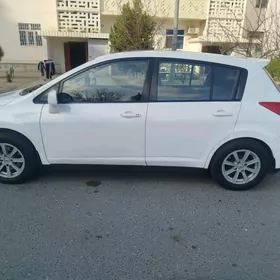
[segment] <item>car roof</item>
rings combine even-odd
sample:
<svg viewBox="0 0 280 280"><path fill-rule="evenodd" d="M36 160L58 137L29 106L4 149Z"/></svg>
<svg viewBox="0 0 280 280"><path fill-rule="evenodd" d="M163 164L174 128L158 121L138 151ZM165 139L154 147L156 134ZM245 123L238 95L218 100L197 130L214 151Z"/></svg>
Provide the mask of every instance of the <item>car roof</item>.
<svg viewBox="0 0 280 280"><path fill-rule="evenodd" d="M113 59L130 58L139 58L143 57L156 58L156 57L161 58L182 59L195 60L199 61L216 63L247 68L258 65L263 68L269 64L270 60L266 59L242 58L226 55L215 54L184 51L130 51L128 52L122 52L109 54L97 57L94 61L105 61Z"/></svg>

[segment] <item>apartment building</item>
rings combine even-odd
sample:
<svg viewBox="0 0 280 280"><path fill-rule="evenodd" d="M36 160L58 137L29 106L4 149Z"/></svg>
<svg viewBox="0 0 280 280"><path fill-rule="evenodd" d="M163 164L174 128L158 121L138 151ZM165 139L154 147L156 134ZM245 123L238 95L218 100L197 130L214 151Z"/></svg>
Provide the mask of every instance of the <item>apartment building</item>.
<svg viewBox="0 0 280 280"><path fill-rule="evenodd" d="M0 64L2 68L12 64L33 68L43 59L54 59L58 72L64 72L98 56L109 52L108 42L110 29L116 17L120 12L120 6L128 0L12 0L0 0L0 44L4 50L5 55ZM177 48L182 50L200 52L221 52L237 41L245 43L247 34L244 33L244 27L247 23L248 18L254 20L254 13L250 10L262 8L267 5L267 0L180 0L178 40ZM143 0L144 5L159 22L161 26L156 39L156 48L171 48L174 10L174 0Z"/></svg>

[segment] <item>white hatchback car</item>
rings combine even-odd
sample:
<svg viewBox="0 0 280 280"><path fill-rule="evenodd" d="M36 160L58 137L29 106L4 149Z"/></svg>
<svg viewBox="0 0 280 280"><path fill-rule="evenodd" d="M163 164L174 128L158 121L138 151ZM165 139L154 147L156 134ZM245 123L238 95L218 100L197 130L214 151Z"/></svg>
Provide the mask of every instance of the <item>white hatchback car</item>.
<svg viewBox="0 0 280 280"><path fill-rule="evenodd" d="M228 56L198 53L157 51L138 51L113 54L100 57L70 71L29 93L19 91L0 95L0 181L4 183L20 183L31 177L40 165L59 164L93 164L192 167L209 169L215 180L226 189L243 190L251 188L260 182L269 170L280 168L280 94L276 86L264 69L270 61L235 58Z"/></svg>

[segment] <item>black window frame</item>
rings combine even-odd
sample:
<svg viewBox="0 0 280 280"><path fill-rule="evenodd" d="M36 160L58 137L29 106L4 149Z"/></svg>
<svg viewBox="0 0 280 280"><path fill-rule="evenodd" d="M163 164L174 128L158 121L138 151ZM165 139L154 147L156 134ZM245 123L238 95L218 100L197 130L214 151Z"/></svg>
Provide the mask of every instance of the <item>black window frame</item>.
<svg viewBox="0 0 280 280"><path fill-rule="evenodd" d="M178 102L239 102L242 100L246 85L247 81L248 74L248 70L244 68L236 66L206 61L188 59L174 58L159 57L153 60L153 74L150 93L149 102L157 103L158 102L173 102L171 103ZM212 72L211 76L210 93L209 99L205 100L157 100L158 90L158 79L160 63L165 63L163 62L170 63L177 63L194 65L203 66L210 66L211 72ZM235 86L235 90L232 99L223 99L219 100L217 99L213 100L213 91L214 75L213 67L222 67L240 71L239 74L238 80Z"/></svg>
<svg viewBox="0 0 280 280"><path fill-rule="evenodd" d="M63 84L68 80L82 73L100 66L104 66L110 64L118 62L131 61L147 61L148 63L148 67L146 77L144 83L142 96L140 101L127 101L105 102L81 102L59 103L58 101L58 104L97 104L120 103L145 103L149 102L150 88L152 77L153 67L153 63L151 58L149 57L129 57L131 58L126 58L114 59L105 61L89 66L78 71L58 82L59 84L57 93L57 97L60 93L62 93ZM55 86L57 84L54 84L33 99L33 103L38 104L45 104L48 102L44 102L40 101L40 97L46 93L50 88ZM58 99L59 101L59 96Z"/></svg>
<svg viewBox="0 0 280 280"><path fill-rule="evenodd" d="M184 45L185 31L184 29L178 29L177 32L177 49L181 49L180 50L184 49ZM172 45L171 46L167 46L167 38L171 39L172 41L174 30L172 29L166 29L165 34L165 48L170 49L172 48ZM178 39L183 39L182 46L182 48L179 47ZM172 42L170 43L172 44Z"/></svg>
<svg viewBox="0 0 280 280"><path fill-rule="evenodd" d="M57 95L59 91L61 86L60 82L59 82L57 83L56 83L50 86L45 90L35 97L33 99L33 103L36 104L47 104L48 102L46 101L44 102L39 99L48 91L52 88L56 86L57 84L58 86L57 91Z"/></svg>

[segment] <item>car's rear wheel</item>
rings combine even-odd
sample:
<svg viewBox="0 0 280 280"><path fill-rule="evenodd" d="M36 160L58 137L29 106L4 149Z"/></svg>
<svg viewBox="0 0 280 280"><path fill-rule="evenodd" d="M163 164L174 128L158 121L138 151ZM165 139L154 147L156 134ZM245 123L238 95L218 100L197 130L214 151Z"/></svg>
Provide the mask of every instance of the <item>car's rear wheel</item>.
<svg viewBox="0 0 280 280"><path fill-rule="evenodd" d="M213 178L224 188L232 190L247 190L253 188L263 180L271 165L272 156L268 149L258 141L244 139L246 140L238 140L230 142L219 149L212 159L210 168Z"/></svg>
<svg viewBox="0 0 280 280"><path fill-rule="evenodd" d="M11 184L21 183L31 178L35 174L38 169L38 166L40 166L38 155L32 144L28 142L25 138L20 135L17 135L13 133L2 133L0 136L0 182L4 183Z"/></svg>

